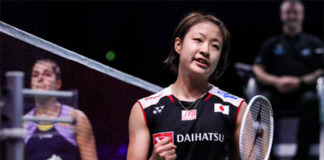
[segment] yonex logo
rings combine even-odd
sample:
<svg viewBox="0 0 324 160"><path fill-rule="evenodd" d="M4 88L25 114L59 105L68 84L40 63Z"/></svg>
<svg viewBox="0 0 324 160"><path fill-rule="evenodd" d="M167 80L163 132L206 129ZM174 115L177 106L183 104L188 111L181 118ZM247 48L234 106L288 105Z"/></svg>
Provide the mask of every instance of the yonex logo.
<svg viewBox="0 0 324 160"><path fill-rule="evenodd" d="M163 105L164 106L154 107L153 114L156 114L161 113L165 106Z"/></svg>

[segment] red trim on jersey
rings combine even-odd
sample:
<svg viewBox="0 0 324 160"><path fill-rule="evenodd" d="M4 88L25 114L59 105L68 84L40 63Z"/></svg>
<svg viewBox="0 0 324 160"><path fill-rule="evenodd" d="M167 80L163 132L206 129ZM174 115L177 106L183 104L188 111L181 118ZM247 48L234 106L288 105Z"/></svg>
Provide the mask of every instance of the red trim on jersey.
<svg viewBox="0 0 324 160"><path fill-rule="evenodd" d="M171 101L175 104L175 102L172 97L172 95L170 95L168 96Z"/></svg>
<svg viewBox="0 0 324 160"><path fill-rule="evenodd" d="M146 125L148 126L147 119L143 108L141 103L140 102L139 100L138 102L142 110L144 117Z"/></svg>
<svg viewBox="0 0 324 160"><path fill-rule="evenodd" d="M244 102L245 102L244 98L240 103L239 107L238 108L238 109L235 120L235 124L236 124L239 113L241 106L243 103Z"/></svg>
<svg viewBox="0 0 324 160"><path fill-rule="evenodd" d="M204 101L207 101L212 95L210 92Z"/></svg>

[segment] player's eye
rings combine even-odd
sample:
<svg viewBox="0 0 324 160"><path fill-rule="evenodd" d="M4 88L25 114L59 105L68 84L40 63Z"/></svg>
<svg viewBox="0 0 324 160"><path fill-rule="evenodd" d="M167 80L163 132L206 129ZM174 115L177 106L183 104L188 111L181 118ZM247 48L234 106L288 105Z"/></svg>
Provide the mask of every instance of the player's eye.
<svg viewBox="0 0 324 160"><path fill-rule="evenodd" d="M213 48L214 48L218 50L220 49L219 45L214 44L213 46L212 44Z"/></svg>
<svg viewBox="0 0 324 160"><path fill-rule="evenodd" d="M194 38L194 41L201 42L202 42L202 39L198 38Z"/></svg>

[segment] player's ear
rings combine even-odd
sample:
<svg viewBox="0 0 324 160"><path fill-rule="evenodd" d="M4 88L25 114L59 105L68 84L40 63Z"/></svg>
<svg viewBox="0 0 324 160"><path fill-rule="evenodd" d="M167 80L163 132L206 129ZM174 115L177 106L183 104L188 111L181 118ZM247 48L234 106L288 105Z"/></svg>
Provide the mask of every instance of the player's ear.
<svg viewBox="0 0 324 160"><path fill-rule="evenodd" d="M178 37L175 38L174 47L175 51L179 54L181 53L182 44L182 40Z"/></svg>

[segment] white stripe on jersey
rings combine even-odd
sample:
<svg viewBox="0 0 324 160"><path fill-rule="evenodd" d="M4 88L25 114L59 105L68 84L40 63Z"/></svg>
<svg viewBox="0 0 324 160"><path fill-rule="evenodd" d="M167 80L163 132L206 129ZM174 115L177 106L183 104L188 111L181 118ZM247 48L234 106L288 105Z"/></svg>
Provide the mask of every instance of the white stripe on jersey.
<svg viewBox="0 0 324 160"><path fill-rule="evenodd" d="M239 106L244 99L240 98L222 90L211 84L208 84L212 87L211 88L208 92L211 94L216 96L220 98L225 102L231 103L233 105L237 107L239 107ZM166 88L161 91L154 94L148 97L143 98L139 100L139 101L143 108L144 109L150 106L157 104L161 98L167 96L172 95L171 86L170 84L170 86Z"/></svg>
<svg viewBox="0 0 324 160"><path fill-rule="evenodd" d="M139 101L143 108L144 109L150 106L157 104L162 97L168 96L172 94L171 91L171 84L170 86L166 88L161 91L154 94L148 97L143 98L139 100Z"/></svg>

